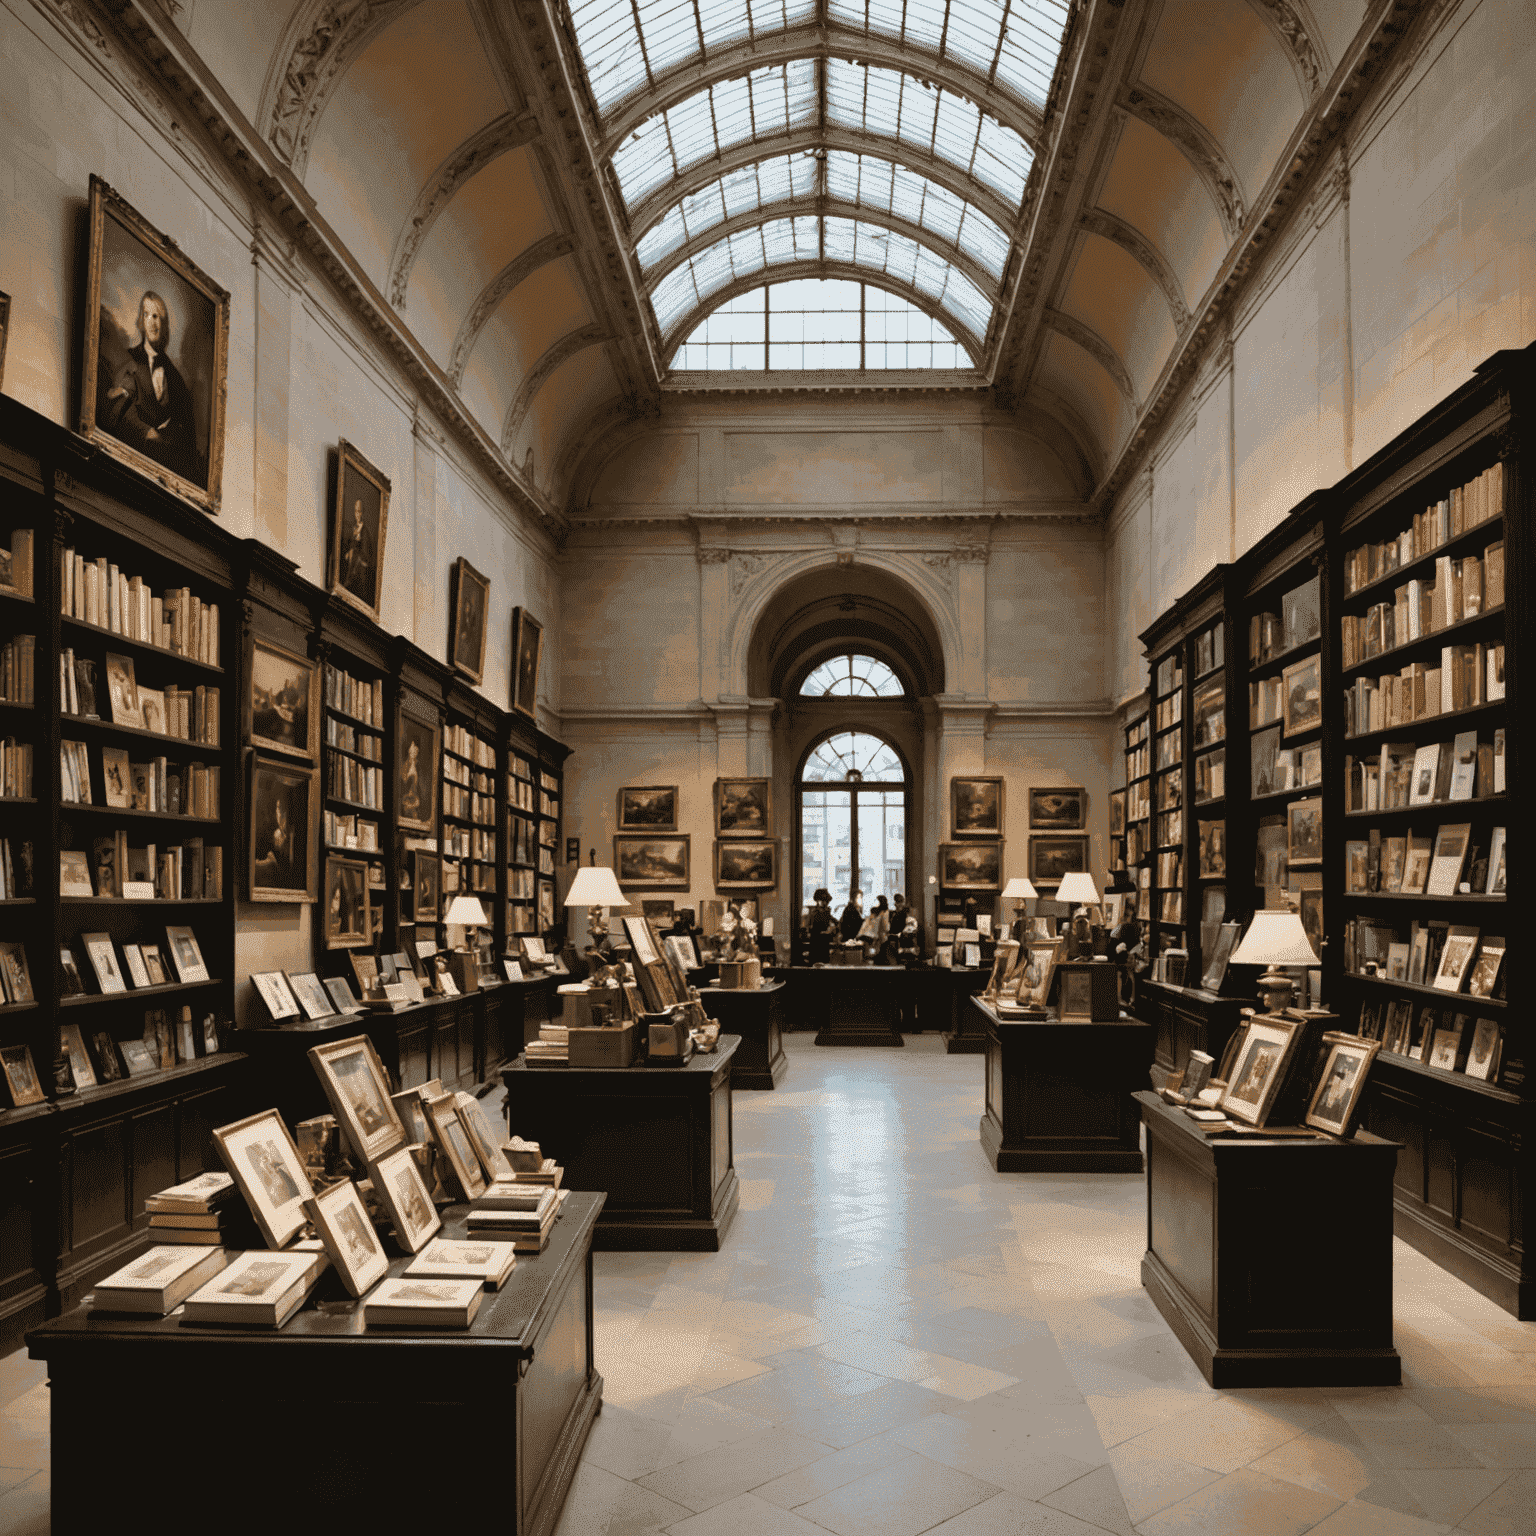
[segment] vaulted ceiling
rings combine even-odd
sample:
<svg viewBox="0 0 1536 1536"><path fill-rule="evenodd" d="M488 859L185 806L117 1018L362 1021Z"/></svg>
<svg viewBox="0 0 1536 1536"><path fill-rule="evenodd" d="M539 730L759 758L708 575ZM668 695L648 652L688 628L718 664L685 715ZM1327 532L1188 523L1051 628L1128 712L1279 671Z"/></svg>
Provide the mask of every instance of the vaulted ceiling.
<svg viewBox="0 0 1536 1536"><path fill-rule="evenodd" d="M578 460L617 418L656 409L672 348L714 303L765 275L856 275L902 294L955 329L1003 409L1048 414L1076 439L1104 494L1116 483L1216 332L1223 307L1347 120L1363 86L1419 7L1411 0L1073 0L1070 12L1054 0L255 0L108 0L106 8L227 142L250 143L268 202L321 236L353 302L371 311L508 481L555 515Z"/></svg>

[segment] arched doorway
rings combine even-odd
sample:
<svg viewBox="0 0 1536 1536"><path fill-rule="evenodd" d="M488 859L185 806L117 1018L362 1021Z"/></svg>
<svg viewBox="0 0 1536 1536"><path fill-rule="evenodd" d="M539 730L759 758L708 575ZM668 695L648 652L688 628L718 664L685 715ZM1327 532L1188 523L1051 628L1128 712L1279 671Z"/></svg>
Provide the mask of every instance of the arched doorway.
<svg viewBox="0 0 1536 1536"><path fill-rule="evenodd" d="M832 892L834 909L841 909L854 889L863 892L866 912L880 893L890 898L907 889L911 774L896 745L872 729L839 727L825 733L805 754L796 776L796 867L799 879L798 908L809 906L818 887Z"/></svg>

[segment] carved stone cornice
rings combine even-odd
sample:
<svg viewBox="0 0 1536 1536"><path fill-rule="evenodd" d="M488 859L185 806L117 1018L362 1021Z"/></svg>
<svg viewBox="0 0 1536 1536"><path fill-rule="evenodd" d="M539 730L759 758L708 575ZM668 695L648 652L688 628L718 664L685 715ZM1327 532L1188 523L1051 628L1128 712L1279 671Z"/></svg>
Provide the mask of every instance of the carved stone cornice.
<svg viewBox="0 0 1536 1536"><path fill-rule="evenodd" d="M1309 100L1316 96L1330 71L1318 26L1305 12L1304 0L1249 0L1284 50L1305 98Z"/></svg>
<svg viewBox="0 0 1536 1536"><path fill-rule="evenodd" d="M567 334L551 345L532 366L522 381L508 409L501 437L502 453L509 455L525 417L539 391L556 370L583 350L612 339L601 325L592 324Z"/></svg>
<svg viewBox="0 0 1536 1536"><path fill-rule="evenodd" d="M708 546L697 546L695 553L699 566L718 565L725 565L730 561L732 552L727 548Z"/></svg>
<svg viewBox="0 0 1536 1536"><path fill-rule="evenodd" d="M1244 193L1238 173L1215 137L1182 108L1142 82L1127 89L1122 101L1124 109L1168 139L1179 149L1211 194L1229 240L1235 239L1242 229L1245 217Z"/></svg>
<svg viewBox="0 0 1536 1536"><path fill-rule="evenodd" d="M1074 317L1053 308L1047 308L1044 314L1045 323L1053 330L1081 347L1105 369L1134 413L1139 407L1134 385L1127 370L1116 352L1098 332Z"/></svg>

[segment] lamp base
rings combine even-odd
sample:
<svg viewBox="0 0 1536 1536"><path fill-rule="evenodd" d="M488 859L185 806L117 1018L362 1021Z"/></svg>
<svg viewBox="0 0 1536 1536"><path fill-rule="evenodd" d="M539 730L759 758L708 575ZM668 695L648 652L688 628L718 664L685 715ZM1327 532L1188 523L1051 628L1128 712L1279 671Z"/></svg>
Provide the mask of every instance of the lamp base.
<svg viewBox="0 0 1536 1536"><path fill-rule="evenodd" d="M1290 1005L1295 993L1295 984L1291 977L1271 965L1258 978L1259 999L1265 1011L1272 1013L1281 1011Z"/></svg>

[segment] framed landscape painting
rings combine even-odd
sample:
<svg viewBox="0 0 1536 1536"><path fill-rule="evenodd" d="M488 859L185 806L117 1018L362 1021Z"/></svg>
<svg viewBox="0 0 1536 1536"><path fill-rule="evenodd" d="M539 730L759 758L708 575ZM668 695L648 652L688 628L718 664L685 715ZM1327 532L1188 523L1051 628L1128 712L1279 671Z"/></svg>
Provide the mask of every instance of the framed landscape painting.
<svg viewBox="0 0 1536 1536"><path fill-rule="evenodd" d="M1029 790L1029 825L1032 830L1069 830L1080 829L1086 825L1086 792L1080 788L1068 788L1033 789Z"/></svg>
<svg viewBox="0 0 1536 1536"><path fill-rule="evenodd" d="M969 843L952 842L940 844L940 886L947 889L981 892L996 892L1002 888L1002 841L978 842Z"/></svg>
<svg viewBox="0 0 1536 1536"><path fill-rule="evenodd" d="M744 841L717 841L715 845L715 883L718 890L764 890L777 886L777 843L771 839Z"/></svg>
<svg viewBox="0 0 1536 1536"><path fill-rule="evenodd" d="M628 890L687 888L690 882L690 841L687 835L660 836L620 835L614 837L614 868L619 884Z"/></svg>
<svg viewBox="0 0 1536 1536"><path fill-rule="evenodd" d="M1001 837L1003 829L1004 799L1004 780L999 776L955 777L951 779L952 837Z"/></svg>
<svg viewBox="0 0 1536 1536"><path fill-rule="evenodd" d="M1033 883L1057 885L1066 873L1087 871L1089 837L1083 836L1031 836L1028 876Z"/></svg>
<svg viewBox="0 0 1536 1536"><path fill-rule="evenodd" d="M678 808L678 786L637 786L623 787L618 791L616 824L619 831L676 831Z"/></svg>
<svg viewBox="0 0 1536 1536"><path fill-rule="evenodd" d="M722 778L715 782L716 810L716 835L723 838L767 837L772 835L771 781L766 778Z"/></svg>

